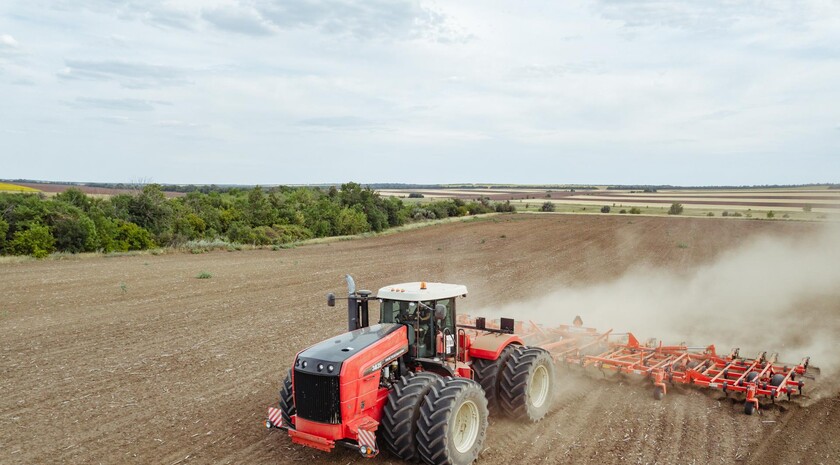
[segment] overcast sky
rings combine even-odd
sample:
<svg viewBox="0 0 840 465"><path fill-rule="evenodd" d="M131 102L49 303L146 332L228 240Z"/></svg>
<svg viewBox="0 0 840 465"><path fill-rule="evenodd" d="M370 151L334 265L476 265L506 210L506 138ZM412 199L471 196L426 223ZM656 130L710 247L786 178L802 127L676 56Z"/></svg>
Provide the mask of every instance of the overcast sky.
<svg viewBox="0 0 840 465"><path fill-rule="evenodd" d="M250 0L3 0L0 4L0 178L119 182L289 184L332 182L414 182L753 184L840 181L840 1L654 1L636 0L568 1Z"/></svg>

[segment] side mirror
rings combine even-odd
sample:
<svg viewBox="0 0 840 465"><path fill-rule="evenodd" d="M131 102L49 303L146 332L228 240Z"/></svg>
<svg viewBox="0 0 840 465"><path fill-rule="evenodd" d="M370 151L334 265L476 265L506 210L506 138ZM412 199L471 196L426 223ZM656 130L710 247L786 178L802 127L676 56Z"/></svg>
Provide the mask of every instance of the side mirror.
<svg viewBox="0 0 840 465"><path fill-rule="evenodd" d="M327 294L327 304L329 307L333 307L335 306L336 298L334 293L331 293Z"/></svg>
<svg viewBox="0 0 840 465"><path fill-rule="evenodd" d="M440 321L445 319L446 317L446 306L442 304L437 304L435 307L435 319Z"/></svg>

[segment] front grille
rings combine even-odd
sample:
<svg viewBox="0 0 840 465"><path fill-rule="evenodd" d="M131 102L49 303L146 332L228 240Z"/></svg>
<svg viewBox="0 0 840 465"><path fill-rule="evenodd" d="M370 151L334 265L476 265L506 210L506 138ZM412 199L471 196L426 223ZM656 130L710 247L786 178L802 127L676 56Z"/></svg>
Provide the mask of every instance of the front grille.
<svg viewBox="0 0 840 465"><path fill-rule="evenodd" d="M294 387L295 406L299 417L304 419L322 423L335 424L341 424L340 401L340 376L324 376L311 374L295 370Z"/></svg>

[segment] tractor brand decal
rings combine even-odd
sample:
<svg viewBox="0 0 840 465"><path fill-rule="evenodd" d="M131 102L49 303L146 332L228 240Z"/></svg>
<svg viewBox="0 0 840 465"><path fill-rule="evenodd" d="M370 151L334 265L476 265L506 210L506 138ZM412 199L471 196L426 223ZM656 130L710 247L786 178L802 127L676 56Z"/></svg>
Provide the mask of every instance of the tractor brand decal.
<svg viewBox="0 0 840 465"><path fill-rule="evenodd" d="M268 410L268 419L273 426L279 427L283 426L282 416L282 412L279 408L269 407Z"/></svg>
<svg viewBox="0 0 840 465"><path fill-rule="evenodd" d="M376 363L364 371L364 375L367 375L379 370L384 366L396 359L408 351L408 345L404 346L381 361Z"/></svg>

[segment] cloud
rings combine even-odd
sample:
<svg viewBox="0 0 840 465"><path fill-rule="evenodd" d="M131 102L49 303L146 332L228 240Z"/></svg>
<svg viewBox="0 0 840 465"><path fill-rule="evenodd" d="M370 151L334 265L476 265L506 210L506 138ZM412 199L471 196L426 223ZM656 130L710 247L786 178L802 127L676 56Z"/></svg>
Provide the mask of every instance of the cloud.
<svg viewBox="0 0 840 465"><path fill-rule="evenodd" d="M515 69L513 73L516 78L535 79L549 79L578 74L602 74L606 72L602 63L591 61L582 61L578 62L573 62L556 65L533 64Z"/></svg>
<svg viewBox="0 0 840 465"><path fill-rule="evenodd" d="M60 12L64 15L73 15L82 10L108 15L123 20L133 20L164 28L189 30L194 28L197 21L197 15L193 12L186 10L173 8L164 1L156 0L125 0L121 1L109 0L55 0L47 2L48 8Z"/></svg>
<svg viewBox="0 0 840 465"><path fill-rule="evenodd" d="M705 31L727 29L738 22L739 18L767 8L743 2L699 1L691 2L666 2L655 0L602 0L597 4L596 9L604 18L622 22L626 28L664 27L687 30L701 30Z"/></svg>
<svg viewBox="0 0 840 465"><path fill-rule="evenodd" d="M6 34L2 34L0 37L0 48L17 48L19 44L15 38L10 35Z"/></svg>
<svg viewBox="0 0 840 465"><path fill-rule="evenodd" d="M719 120L731 117L736 115L740 112L732 110L719 110L717 111L711 112L700 116L698 119L700 120L711 121Z"/></svg>
<svg viewBox="0 0 840 465"><path fill-rule="evenodd" d="M350 130L368 128L375 126L374 122L364 118L353 116L338 116L334 117L317 117L299 120L297 124L303 126L327 129Z"/></svg>
<svg viewBox="0 0 840 465"><path fill-rule="evenodd" d="M59 78L71 80L106 81L115 81L128 88L147 88L167 86L183 85L187 83L183 75L183 70L172 67L139 63L134 63L111 60L97 61L67 60L65 69L58 73Z"/></svg>
<svg viewBox="0 0 840 465"><path fill-rule="evenodd" d="M96 116L94 117L87 118L88 120L102 122L115 125L126 125L132 122L130 118L123 116Z"/></svg>
<svg viewBox="0 0 840 465"><path fill-rule="evenodd" d="M226 31L256 36L264 36L274 33L257 11L249 8L222 7L213 9L204 10L201 15L203 19L218 28Z"/></svg>
<svg viewBox="0 0 840 465"><path fill-rule="evenodd" d="M77 108L87 108L130 111L151 111L155 109L154 103L160 102L151 102L146 100L127 98L119 99L97 98L78 98L68 104L69 106Z"/></svg>
<svg viewBox="0 0 840 465"><path fill-rule="evenodd" d="M425 7L417 0L367 0L361 1L339 0L326 1L306 0L279 1L275 0L257 0L255 7L261 16L277 27L283 29L314 28L331 35L350 36L359 39L409 39L421 37L444 41L453 41L466 37L448 24L446 16L441 13Z"/></svg>
<svg viewBox="0 0 840 465"><path fill-rule="evenodd" d="M61 0L49 4L53 9L69 13L81 8L98 13L109 13L123 19L136 21L171 29L195 30L201 19L223 31L256 36L267 36L275 33L277 29L288 30L310 28L326 34L352 37L358 39L380 39L407 40L419 38L443 42L456 42L468 40L470 36L454 27L449 17L438 11L423 5L419 0L244 0L229 2L216 6L201 6L190 8L189 4L181 3L177 9L162 0L128 0L121 2L110 0ZM193 5L202 5L201 1Z"/></svg>
<svg viewBox="0 0 840 465"><path fill-rule="evenodd" d="M139 17L144 21L159 26L176 29L183 29L188 30L193 28L196 22L195 15L190 14L185 12L162 6L158 6L151 9L139 12Z"/></svg>

